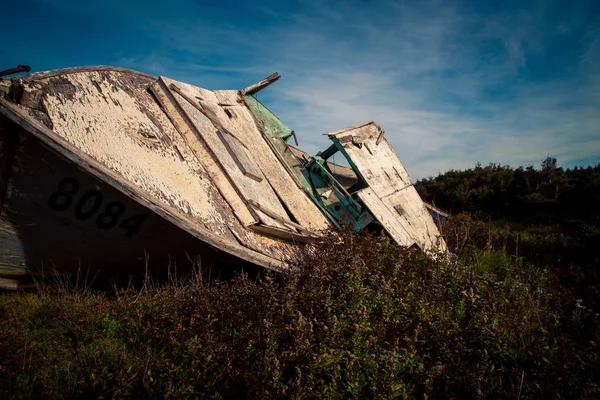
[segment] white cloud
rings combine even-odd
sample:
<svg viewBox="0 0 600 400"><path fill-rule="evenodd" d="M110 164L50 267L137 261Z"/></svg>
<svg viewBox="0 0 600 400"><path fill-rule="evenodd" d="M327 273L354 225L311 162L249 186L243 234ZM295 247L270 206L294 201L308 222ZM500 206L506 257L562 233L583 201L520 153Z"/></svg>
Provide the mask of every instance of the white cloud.
<svg viewBox="0 0 600 400"><path fill-rule="evenodd" d="M337 4L312 1L298 4L288 14L274 7L255 7L263 15L259 22L241 25L222 20L208 20L196 15L167 22L154 16L139 17L157 43L157 52L138 59L120 58L119 63L211 88L240 88L278 70L284 79L260 95L265 104L298 132L301 144L312 153L329 145L321 133L373 119L380 124L413 178L423 177L447 170L469 167L478 161L536 165L548 154L558 156L559 164L568 165L575 160L600 158L600 112L597 105L600 98L600 32L592 29L572 42L584 48L579 59L565 61L579 64L574 72L561 72L550 78L526 75L530 58L547 52L555 36L563 38L575 33L582 10L561 17L542 4L516 11L485 15L458 3L442 1Z"/></svg>

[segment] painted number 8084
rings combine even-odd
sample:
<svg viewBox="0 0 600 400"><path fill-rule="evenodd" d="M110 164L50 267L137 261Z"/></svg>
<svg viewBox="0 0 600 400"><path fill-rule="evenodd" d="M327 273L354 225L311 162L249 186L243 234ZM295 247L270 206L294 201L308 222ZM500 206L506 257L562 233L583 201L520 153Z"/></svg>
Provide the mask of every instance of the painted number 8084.
<svg viewBox="0 0 600 400"><path fill-rule="evenodd" d="M51 194L48 200L48 204L53 210L61 212L68 210L74 204L74 212L76 220L86 220L96 215L95 223L98 228L106 230L111 229L118 225L120 228L125 230L125 236L131 237L140 230L141 226L149 215L141 214L121 220L119 219L126 213L126 206L119 202L115 201L103 204L104 199L102 193L97 190L90 190L84 193L76 200L75 197L79 191L80 185L76 179L69 177L65 177L57 185L57 191Z"/></svg>

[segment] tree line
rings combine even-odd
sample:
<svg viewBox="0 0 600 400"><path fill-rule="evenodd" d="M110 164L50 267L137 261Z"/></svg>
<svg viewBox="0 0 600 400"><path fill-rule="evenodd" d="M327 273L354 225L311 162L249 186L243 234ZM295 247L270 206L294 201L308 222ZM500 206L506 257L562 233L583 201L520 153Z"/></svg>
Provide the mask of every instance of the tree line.
<svg viewBox="0 0 600 400"><path fill-rule="evenodd" d="M423 199L446 211L456 214L465 212L480 220L496 221L500 220L518 223L527 226L551 226L567 232L600 226L600 214L597 209L600 204L600 164L593 166L566 169L557 166L557 160L553 157L548 157L542 160L539 170L532 166L513 168L509 166L493 163L483 166L479 163L472 168L464 170L455 170L417 181L415 186Z"/></svg>

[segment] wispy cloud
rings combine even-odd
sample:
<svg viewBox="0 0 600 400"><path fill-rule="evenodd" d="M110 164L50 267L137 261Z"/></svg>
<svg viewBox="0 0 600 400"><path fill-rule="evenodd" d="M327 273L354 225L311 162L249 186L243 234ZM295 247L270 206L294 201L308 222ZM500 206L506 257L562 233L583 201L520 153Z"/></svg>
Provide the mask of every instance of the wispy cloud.
<svg viewBox="0 0 600 400"><path fill-rule="evenodd" d="M548 154L557 156L560 164L569 166L578 161L600 162L600 9L593 0L574 2L505 2L492 6L482 2L427 0L421 2L384 0L368 2L330 2L322 0L287 2L212 2L173 0L168 6L112 2L94 2L91 8L105 19L107 31L132 43L117 42L103 58L114 64L168 76L209 88L241 88L277 70L284 78L259 96L269 107L298 132L301 144L312 153L329 145L321 133L373 119L380 123L414 179L450 169L469 167L478 161L536 165ZM51 2L52 7L83 16L87 11L71 2Z"/></svg>

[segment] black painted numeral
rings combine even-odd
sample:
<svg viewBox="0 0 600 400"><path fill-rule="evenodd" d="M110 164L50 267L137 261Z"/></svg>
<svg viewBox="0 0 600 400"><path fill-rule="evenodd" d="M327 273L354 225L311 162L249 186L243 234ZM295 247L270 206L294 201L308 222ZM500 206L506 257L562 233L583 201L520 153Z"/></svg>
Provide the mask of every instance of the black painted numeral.
<svg viewBox="0 0 600 400"><path fill-rule="evenodd" d="M100 208L103 200L103 196L101 192L97 190L92 190L83 194L78 202L75 207L75 217L79 220L84 220L89 218L95 214Z"/></svg>
<svg viewBox="0 0 600 400"><path fill-rule="evenodd" d="M103 213L97 215L95 222L98 228L106 230L111 229L118 225L121 229L125 230L125 236L130 237L137 233L149 215L143 214L136 215L125 219L119 224L120 217L124 215L127 207L123 204L115 201L107 204ZM53 210L62 212L68 210L75 201L74 197L78 192L80 188L79 182L75 179L71 177L65 177L57 185L57 191L51 194L48 200L48 204ZM104 198L102 193L98 190L90 190L81 195L74 208L74 212L76 220L86 220L97 214L103 204Z"/></svg>
<svg viewBox="0 0 600 400"><path fill-rule="evenodd" d="M122 221L119 227L126 231L126 237L130 237L139 231L143 222L147 219L148 215L140 214L135 216L128 218Z"/></svg>
<svg viewBox="0 0 600 400"><path fill-rule="evenodd" d="M122 203L116 202L111 202L105 207L105 212L99 215L96 220L96 224L99 228L104 229L110 229L117 225L119 217L125 213L125 207Z"/></svg>
<svg viewBox="0 0 600 400"><path fill-rule="evenodd" d="M79 185L78 181L73 178L69 177L65 177L59 182L57 187L58 191L53 193L49 198L48 205L53 209L57 211L64 211L68 209L73 202L73 196L77 193L79 189Z"/></svg>

